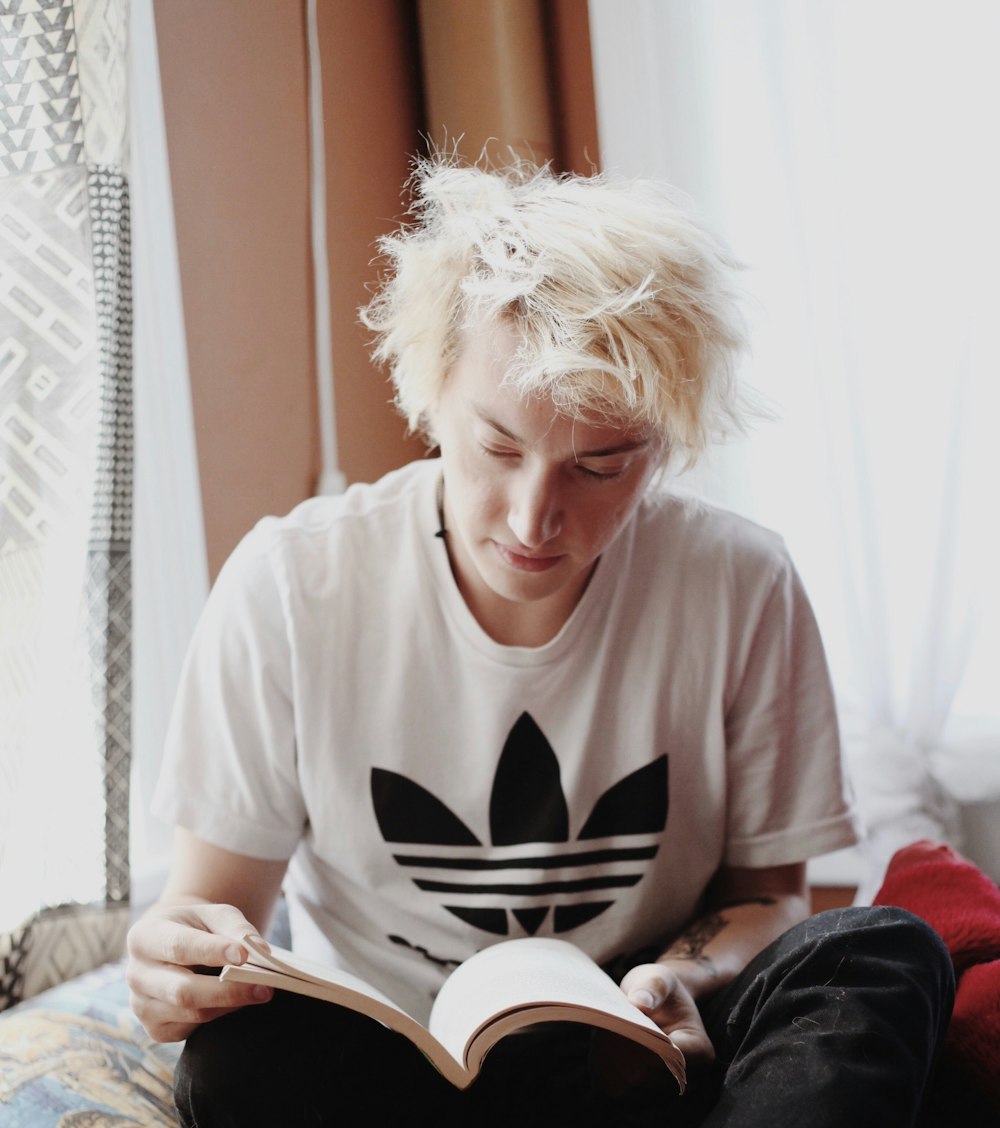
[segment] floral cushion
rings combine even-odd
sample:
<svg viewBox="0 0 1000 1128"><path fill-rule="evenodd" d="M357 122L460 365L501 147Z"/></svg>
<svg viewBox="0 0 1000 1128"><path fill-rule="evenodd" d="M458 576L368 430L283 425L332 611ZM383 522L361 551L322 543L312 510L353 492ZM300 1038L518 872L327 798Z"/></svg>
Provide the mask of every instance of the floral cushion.
<svg viewBox="0 0 1000 1128"><path fill-rule="evenodd" d="M172 1076L182 1047L180 1043L162 1044L152 1042L130 1010L123 962L108 964L44 992L0 1014L0 1124L12 1128L177 1128L172 1094Z"/></svg>

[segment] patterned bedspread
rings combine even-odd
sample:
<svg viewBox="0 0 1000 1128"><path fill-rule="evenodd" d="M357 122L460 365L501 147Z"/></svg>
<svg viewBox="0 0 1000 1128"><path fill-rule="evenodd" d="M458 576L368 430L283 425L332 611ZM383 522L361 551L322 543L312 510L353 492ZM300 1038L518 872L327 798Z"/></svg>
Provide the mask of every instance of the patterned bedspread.
<svg viewBox="0 0 1000 1128"><path fill-rule="evenodd" d="M36 996L0 1015L0 1124L8 1128L177 1128L172 1095L172 1076L182 1045L153 1043L130 1010L123 962L104 966Z"/></svg>

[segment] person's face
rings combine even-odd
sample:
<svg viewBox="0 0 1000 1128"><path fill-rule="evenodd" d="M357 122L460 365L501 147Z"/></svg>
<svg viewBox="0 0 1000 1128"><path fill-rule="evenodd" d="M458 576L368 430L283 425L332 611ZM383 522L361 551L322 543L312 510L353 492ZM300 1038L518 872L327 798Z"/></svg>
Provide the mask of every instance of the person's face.
<svg viewBox="0 0 1000 1128"><path fill-rule="evenodd" d="M635 426L588 423L559 414L549 398L523 398L501 383L520 341L514 329L502 326L468 335L457 362L447 376L430 419L442 460L448 549L453 571L465 600L482 627L497 640L511 645L539 645L556 634L580 598L598 559L628 522L661 459L661 445L649 430Z"/></svg>

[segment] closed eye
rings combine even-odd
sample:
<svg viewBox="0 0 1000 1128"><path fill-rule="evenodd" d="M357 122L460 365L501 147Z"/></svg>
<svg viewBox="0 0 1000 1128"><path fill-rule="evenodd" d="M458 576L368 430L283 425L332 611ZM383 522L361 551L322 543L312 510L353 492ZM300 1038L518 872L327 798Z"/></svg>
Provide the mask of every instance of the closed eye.
<svg viewBox="0 0 1000 1128"><path fill-rule="evenodd" d="M480 450L489 457L499 459L509 459L519 457L519 452L514 450L497 448L480 443Z"/></svg>
<svg viewBox="0 0 1000 1128"><path fill-rule="evenodd" d="M575 468L585 476L592 479L600 481L609 481L621 477L626 471L628 467L623 467L603 469L588 466L582 463L576 463Z"/></svg>

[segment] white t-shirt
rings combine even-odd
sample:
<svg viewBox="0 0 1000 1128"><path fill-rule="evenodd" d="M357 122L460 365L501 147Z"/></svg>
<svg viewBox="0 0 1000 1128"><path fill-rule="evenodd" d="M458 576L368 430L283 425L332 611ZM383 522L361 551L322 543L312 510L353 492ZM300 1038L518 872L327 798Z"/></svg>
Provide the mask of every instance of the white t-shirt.
<svg viewBox="0 0 1000 1128"><path fill-rule="evenodd" d="M757 867L795 862L851 844L857 837L826 664L810 607L780 537L734 515L653 489L602 559L577 607L555 639L537 649L501 646L481 631L455 585L438 527L436 460L428 458L335 497L306 501L285 518L265 518L239 545L214 584L182 676L155 808L161 816L230 851L291 862L285 884L294 947L305 955L347 966L422 1020L446 973L480 947L522 934L557 935L572 941L603 963L671 936L696 913L707 883L721 863Z"/></svg>

